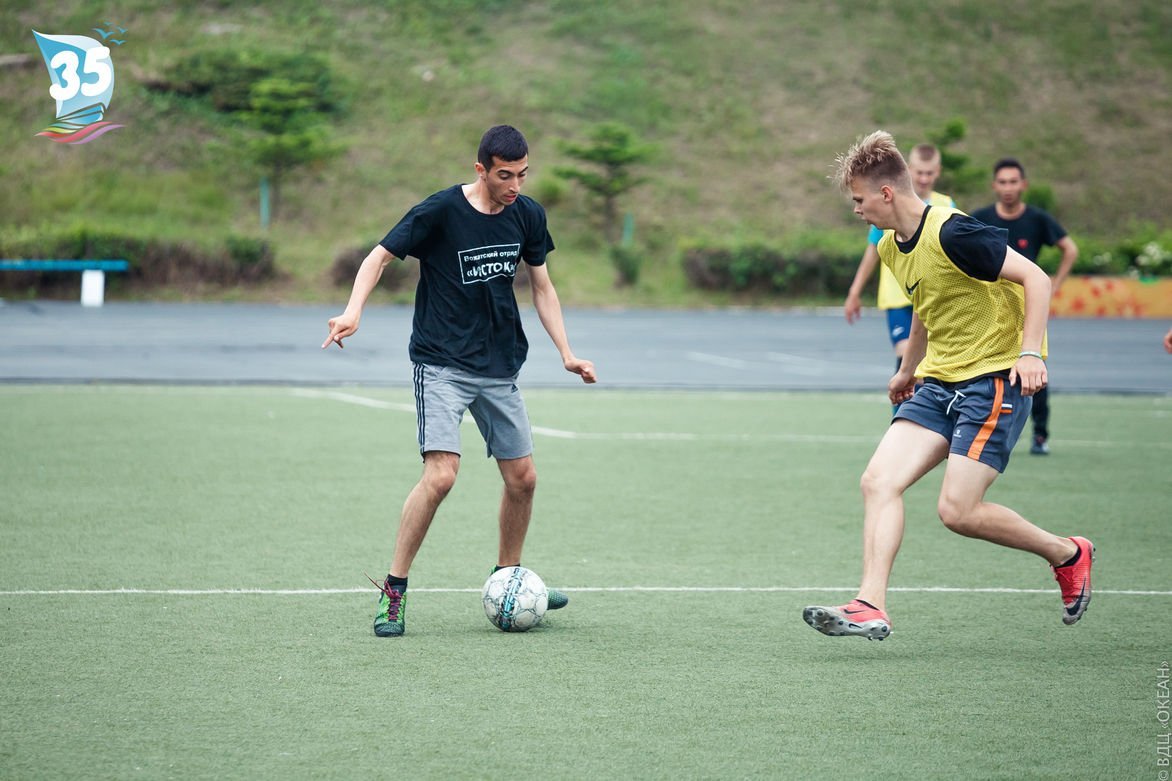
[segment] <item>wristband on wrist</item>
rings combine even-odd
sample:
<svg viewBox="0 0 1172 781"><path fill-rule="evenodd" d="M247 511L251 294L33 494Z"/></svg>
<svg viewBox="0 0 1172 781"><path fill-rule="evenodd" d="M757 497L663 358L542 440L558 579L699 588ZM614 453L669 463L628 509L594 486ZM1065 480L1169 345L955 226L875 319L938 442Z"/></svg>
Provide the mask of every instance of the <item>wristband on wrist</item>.
<svg viewBox="0 0 1172 781"><path fill-rule="evenodd" d="M1018 357L1034 357L1044 361L1044 359L1041 353L1034 351L1021 351Z"/></svg>

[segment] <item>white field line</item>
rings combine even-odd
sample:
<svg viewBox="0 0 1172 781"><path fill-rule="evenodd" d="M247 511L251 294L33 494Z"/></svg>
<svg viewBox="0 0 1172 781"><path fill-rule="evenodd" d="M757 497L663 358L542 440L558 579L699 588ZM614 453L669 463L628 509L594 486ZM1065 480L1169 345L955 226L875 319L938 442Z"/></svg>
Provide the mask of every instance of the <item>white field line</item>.
<svg viewBox="0 0 1172 781"><path fill-rule="evenodd" d="M569 440L618 441L680 441L685 442L708 441L732 442L769 441L796 443L848 444L876 444L879 436L775 433L731 434L702 434L686 432L580 432L532 425L533 435ZM371 408L416 414L414 404L390 402L339 391L304 388L295 388L290 391L294 396L306 398L321 398ZM1114 447L1136 447L1135 443L1104 441L1076 440L1060 440L1060 445L1091 448ZM1155 442L1144 445L1165 449L1172 449L1172 442ZM466 414L463 423L472 423L472 418Z"/></svg>
<svg viewBox="0 0 1172 781"><path fill-rule="evenodd" d="M145 588L36 590L32 589L0 590L0 597L39 596L119 596L322 596L352 594L369 594L376 590L372 587L350 588L252 589L149 589ZM749 587L731 586L626 586L604 587L585 586L560 588L565 592L574 593L809 593L854 592L854 587L782 586ZM924 586L920 587L892 587L888 591L899 593L940 594L1032 594L1053 595L1055 588L965 587ZM1094 589L1094 594L1102 595L1172 597L1171 590ZM481 593L479 588L424 588L411 588L411 593Z"/></svg>

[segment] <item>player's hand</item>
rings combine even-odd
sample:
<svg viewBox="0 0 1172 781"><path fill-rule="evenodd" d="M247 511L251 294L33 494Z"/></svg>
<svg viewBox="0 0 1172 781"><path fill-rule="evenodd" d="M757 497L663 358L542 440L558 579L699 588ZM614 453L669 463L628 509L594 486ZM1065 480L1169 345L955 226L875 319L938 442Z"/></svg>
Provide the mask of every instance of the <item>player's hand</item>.
<svg viewBox="0 0 1172 781"><path fill-rule="evenodd" d="M326 349L330 343L336 343L340 348L344 348L342 340L354 334L358 329L359 316L344 314L328 320L329 335L322 345L322 349Z"/></svg>
<svg viewBox="0 0 1172 781"><path fill-rule="evenodd" d="M852 324L861 317L861 302L860 298L857 294L849 293L844 303L844 313L848 324Z"/></svg>
<svg viewBox="0 0 1172 781"><path fill-rule="evenodd" d="M910 399L914 395L916 380L913 373L907 373L900 371L895 374L889 382L889 399L893 405L898 405Z"/></svg>
<svg viewBox="0 0 1172 781"><path fill-rule="evenodd" d="M1009 381L1011 385L1020 381L1022 396L1031 396L1046 387L1048 380L1046 364L1042 359L1032 356L1021 356L1016 364L1011 369L1009 375Z"/></svg>
<svg viewBox="0 0 1172 781"><path fill-rule="evenodd" d="M1166 352L1172 354L1172 329L1170 329L1164 338L1163 342Z"/></svg>
<svg viewBox="0 0 1172 781"><path fill-rule="evenodd" d="M564 366L566 370L579 375L582 379L584 383L592 384L597 381L593 364L591 361L572 358L564 362Z"/></svg>

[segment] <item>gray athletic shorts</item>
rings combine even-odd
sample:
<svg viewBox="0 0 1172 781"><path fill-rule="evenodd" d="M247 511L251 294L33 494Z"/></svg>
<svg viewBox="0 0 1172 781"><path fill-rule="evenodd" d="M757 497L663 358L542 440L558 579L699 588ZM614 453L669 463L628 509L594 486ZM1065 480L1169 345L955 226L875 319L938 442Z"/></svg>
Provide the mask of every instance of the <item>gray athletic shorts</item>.
<svg viewBox="0 0 1172 781"><path fill-rule="evenodd" d="M442 451L460 454L460 426L465 410L471 413L486 443L488 456L500 459L516 459L532 454L531 427L524 401L516 383L517 377L495 378L483 377L454 368L414 363L413 375L420 453Z"/></svg>

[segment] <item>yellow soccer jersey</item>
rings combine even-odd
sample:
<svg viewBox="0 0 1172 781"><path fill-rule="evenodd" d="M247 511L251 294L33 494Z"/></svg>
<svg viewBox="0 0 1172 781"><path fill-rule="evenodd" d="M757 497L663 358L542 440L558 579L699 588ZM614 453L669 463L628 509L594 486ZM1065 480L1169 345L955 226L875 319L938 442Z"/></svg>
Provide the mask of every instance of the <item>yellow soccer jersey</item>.
<svg viewBox="0 0 1172 781"><path fill-rule="evenodd" d="M913 308L928 332L926 356L916 370L916 377L932 377L947 382L956 382L1011 368L1019 358L1024 320L1024 288L999 276L1007 252L1006 231L984 225L955 208L928 207L917 232L906 242L897 241L893 231L886 231L878 246L881 262L890 269L896 281L909 294ZM1048 352L1043 340L1042 354Z"/></svg>
<svg viewBox="0 0 1172 781"><path fill-rule="evenodd" d="M877 307L884 310L904 308L912 304L885 264L881 264L877 298ZM935 206L952 207L956 204L950 196L933 191L926 202L930 205Z"/></svg>

